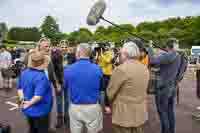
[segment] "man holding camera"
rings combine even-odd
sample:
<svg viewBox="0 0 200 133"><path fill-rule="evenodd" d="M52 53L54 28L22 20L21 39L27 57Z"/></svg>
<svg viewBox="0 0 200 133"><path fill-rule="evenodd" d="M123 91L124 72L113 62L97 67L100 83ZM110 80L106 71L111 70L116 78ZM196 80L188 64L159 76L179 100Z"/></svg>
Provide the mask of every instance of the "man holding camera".
<svg viewBox="0 0 200 133"><path fill-rule="evenodd" d="M149 61L150 65L158 65L160 69L160 78L157 82L155 95L155 99L158 113L160 118L161 126L161 133L175 133L175 100L177 89L177 84L176 80L181 62L180 57L176 50L176 46L177 42L173 39L169 39L167 42L167 46L166 51L168 51L163 53L160 55L155 57L153 56L153 52L151 48L150 47L148 52L149 56Z"/></svg>

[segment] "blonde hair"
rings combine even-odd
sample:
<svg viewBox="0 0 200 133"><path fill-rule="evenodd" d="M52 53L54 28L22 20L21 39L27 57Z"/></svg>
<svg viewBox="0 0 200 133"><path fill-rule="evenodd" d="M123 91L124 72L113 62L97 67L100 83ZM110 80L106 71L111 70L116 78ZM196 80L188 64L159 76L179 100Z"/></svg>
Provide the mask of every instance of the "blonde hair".
<svg viewBox="0 0 200 133"><path fill-rule="evenodd" d="M41 44L42 42L46 42L46 41L50 43L48 44L51 44L51 40L45 37L44 37L39 40L37 46L39 52L40 50Z"/></svg>
<svg viewBox="0 0 200 133"><path fill-rule="evenodd" d="M52 42L49 40L51 39L49 39L45 37L41 38L38 42L39 44L44 41Z"/></svg>

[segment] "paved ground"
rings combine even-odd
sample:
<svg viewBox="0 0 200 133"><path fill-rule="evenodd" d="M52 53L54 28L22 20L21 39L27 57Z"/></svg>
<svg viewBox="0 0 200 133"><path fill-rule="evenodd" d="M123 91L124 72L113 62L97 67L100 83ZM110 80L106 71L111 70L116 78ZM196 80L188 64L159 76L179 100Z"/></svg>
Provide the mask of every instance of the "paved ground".
<svg viewBox="0 0 200 133"><path fill-rule="evenodd" d="M181 93L180 103L177 107L176 111L177 125L177 133L199 133L200 131L200 121L193 120L191 116L191 114L195 109L196 106L200 105L200 100L197 99L195 93L195 81L191 80L184 80L182 84L181 85L181 90L180 95ZM11 124L12 128L12 133L27 133L27 125L22 114L18 111L16 110L12 110L14 106L10 105L9 100L11 104L16 102L15 95L16 92L14 88L12 91L6 92L2 90L0 90L0 121L3 121ZM156 111L153 97L149 96L149 120L146 125L145 133L159 133L160 130L159 125L160 127L159 122ZM111 126L111 120L110 116L105 116L104 129L103 133L112 133ZM66 130L62 129L63 130L58 131L58 133L69 133L67 128ZM55 121L55 111L53 111L52 114L52 121ZM8 110L11 109L12 111Z"/></svg>

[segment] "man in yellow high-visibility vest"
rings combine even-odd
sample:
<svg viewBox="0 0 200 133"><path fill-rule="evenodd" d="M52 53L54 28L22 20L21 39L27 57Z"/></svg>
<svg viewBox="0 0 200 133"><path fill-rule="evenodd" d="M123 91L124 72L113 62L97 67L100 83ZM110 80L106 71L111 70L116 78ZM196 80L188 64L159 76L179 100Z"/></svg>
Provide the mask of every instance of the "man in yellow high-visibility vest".
<svg viewBox="0 0 200 133"><path fill-rule="evenodd" d="M113 69L112 58L113 60L113 55L112 51L111 51L107 48L102 48L101 51L99 58L98 56L98 60L97 64L102 68L104 81L104 87L103 87L105 94L105 100L104 98L105 102L104 100L105 106L105 113L110 114L111 112L110 105L107 97L106 90L107 87L110 80L110 76L112 75Z"/></svg>

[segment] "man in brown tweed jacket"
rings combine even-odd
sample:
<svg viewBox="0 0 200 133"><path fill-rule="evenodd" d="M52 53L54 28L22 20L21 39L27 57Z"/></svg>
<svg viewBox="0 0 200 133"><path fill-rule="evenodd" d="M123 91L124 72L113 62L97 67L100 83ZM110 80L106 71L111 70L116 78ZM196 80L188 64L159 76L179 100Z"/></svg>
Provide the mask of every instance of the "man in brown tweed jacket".
<svg viewBox="0 0 200 133"><path fill-rule="evenodd" d="M144 133L144 125L148 118L147 108L147 104L146 100L147 96L146 91L148 85L149 77L149 72L146 66L139 62L138 58L140 54L139 50L136 44L132 42L129 42L124 44L123 48L121 49L120 58L122 64L114 70L107 91L109 99L112 103L112 118L113 132L116 133Z"/></svg>

